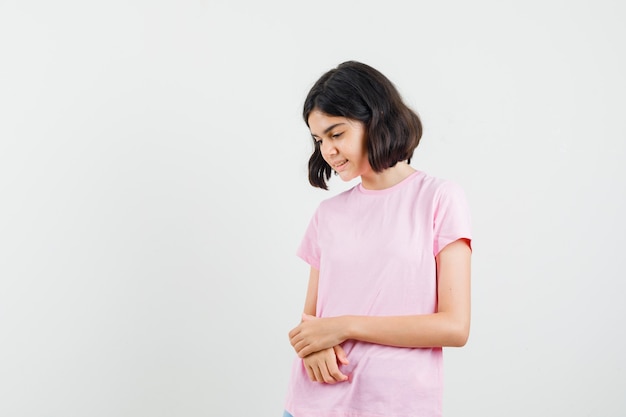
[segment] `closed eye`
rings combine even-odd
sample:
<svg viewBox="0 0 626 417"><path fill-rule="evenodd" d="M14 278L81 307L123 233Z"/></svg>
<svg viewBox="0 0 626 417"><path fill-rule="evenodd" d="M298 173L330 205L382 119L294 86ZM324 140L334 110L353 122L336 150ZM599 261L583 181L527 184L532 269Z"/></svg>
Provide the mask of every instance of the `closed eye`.
<svg viewBox="0 0 626 417"><path fill-rule="evenodd" d="M335 133L328 136L328 138L333 140L338 139L342 136L344 132L338 132L340 133ZM312 138L315 144L320 146L323 140L323 139L317 136L313 136L312 134Z"/></svg>

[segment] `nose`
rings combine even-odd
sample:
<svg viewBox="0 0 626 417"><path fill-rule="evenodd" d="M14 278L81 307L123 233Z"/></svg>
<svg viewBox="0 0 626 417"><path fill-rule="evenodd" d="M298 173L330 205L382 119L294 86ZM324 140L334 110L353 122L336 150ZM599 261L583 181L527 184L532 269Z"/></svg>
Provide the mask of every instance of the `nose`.
<svg viewBox="0 0 626 417"><path fill-rule="evenodd" d="M320 148L322 155L334 155L338 152L337 151L335 147L330 140L325 140L320 143Z"/></svg>

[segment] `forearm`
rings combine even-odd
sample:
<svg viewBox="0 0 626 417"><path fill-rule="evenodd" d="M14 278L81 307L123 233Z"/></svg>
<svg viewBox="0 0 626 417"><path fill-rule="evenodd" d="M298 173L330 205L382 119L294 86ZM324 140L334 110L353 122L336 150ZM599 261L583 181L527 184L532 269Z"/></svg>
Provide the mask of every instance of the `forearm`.
<svg viewBox="0 0 626 417"><path fill-rule="evenodd" d="M432 314L399 316L342 316L317 319L310 314L295 328L289 333L290 341L301 358L311 353L335 346L346 340L355 340L384 345L402 347L431 347L464 346L469 336L471 303L470 298L470 261L471 249L467 240L461 239L447 245L437 256L437 312ZM312 295L304 311L312 310ZM312 268L312 277L317 278L318 272ZM316 288L317 279L312 282Z"/></svg>
<svg viewBox="0 0 626 417"><path fill-rule="evenodd" d="M299 356L303 358L312 353L338 345L347 340L354 340L390 346L403 347L431 347L462 346L466 343L469 332L469 309L465 315L458 312L438 312L433 314L404 316L344 316L325 318L318 318L304 315L301 323L289 333L290 341Z"/></svg>
<svg viewBox="0 0 626 417"><path fill-rule="evenodd" d="M344 338L391 346L404 347L459 347L465 345L469 335L469 317L458 317L446 312L433 313L435 314L403 316L343 316L337 319L342 320L345 331Z"/></svg>
<svg viewBox="0 0 626 417"><path fill-rule="evenodd" d="M464 346L469 336L471 307L470 295L471 249L467 239L460 239L447 245L436 257L438 290L437 295L438 304L436 313L421 315L382 317L360 316L345 316L342 328L346 333L346 339L353 339L368 342L393 346L408 347L429 347Z"/></svg>
<svg viewBox="0 0 626 417"><path fill-rule="evenodd" d="M303 313L308 315L315 316L316 314L316 308L318 287L319 275L319 271L311 266L308 284Z"/></svg>

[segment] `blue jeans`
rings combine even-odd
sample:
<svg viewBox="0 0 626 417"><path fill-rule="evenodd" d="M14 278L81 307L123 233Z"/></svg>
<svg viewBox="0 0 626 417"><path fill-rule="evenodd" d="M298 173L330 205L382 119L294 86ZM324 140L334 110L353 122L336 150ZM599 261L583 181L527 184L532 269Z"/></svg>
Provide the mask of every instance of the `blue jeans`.
<svg viewBox="0 0 626 417"><path fill-rule="evenodd" d="M293 417L291 414L286 411L284 411L283 417Z"/></svg>

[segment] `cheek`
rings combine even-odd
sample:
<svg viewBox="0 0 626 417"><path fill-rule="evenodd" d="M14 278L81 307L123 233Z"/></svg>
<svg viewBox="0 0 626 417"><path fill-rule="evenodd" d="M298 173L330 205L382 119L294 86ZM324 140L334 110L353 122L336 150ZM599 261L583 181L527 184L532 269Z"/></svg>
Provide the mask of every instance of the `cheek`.
<svg viewBox="0 0 626 417"><path fill-rule="evenodd" d="M366 146L361 146L356 153L359 155L359 159L363 161L367 161L368 159L368 154Z"/></svg>

